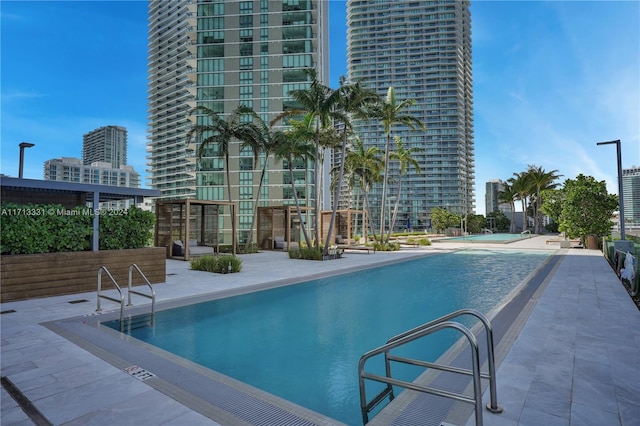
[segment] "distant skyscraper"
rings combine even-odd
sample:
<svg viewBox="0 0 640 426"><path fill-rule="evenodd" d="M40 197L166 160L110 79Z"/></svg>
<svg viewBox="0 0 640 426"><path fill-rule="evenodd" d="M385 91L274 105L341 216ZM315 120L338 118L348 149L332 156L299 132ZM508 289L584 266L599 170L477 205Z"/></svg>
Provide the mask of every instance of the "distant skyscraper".
<svg viewBox="0 0 640 426"><path fill-rule="evenodd" d="M103 162L110 163L112 167L118 168L127 164L127 131L124 127L114 126L104 126L83 135L83 145L82 156L83 164L89 165L95 162Z"/></svg>
<svg viewBox="0 0 640 426"><path fill-rule="evenodd" d="M637 227L640 226L640 167L632 166L631 168L622 170L622 184L625 222L629 222L633 224Z"/></svg>
<svg viewBox="0 0 640 426"><path fill-rule="evenodd" d="M149 96L150 138L148 146L152 188L160 190L164 199L193 197L204 200L227 200L224 156L217 146L209 146L201 160L195 159L198 140L187 146L186 135L192 124L207 124L207 117L188 113L197 106L206 106L224 118L239 105L251 107L267 123L281 113L298 107L289 96L289 91L308 87L308 76L302 71L307 68L317 68L319 80L328 85L328 37L327 2L306 0L192 1L151 0L149 4ZM240 150L240 143L233 141L229 147L232 199L238 202L240 238L246 237L251 218L263 157L256 164L250 149ZM261 205L294 204L290 179L281 162L275 163L271 158L261 198ZM296 190L302 197L303 204L312 205L316 177L302 166L295 171Z"/></svg>
<svg viewBox="0 0 640 426"><path fill-rule="evenodd" d="M109 162L94 162L89 165L83 164L83 161L77 158L69 157L63 157L47 160L44 164L44 179L48 180L113 186L139 188L140 186L140 176L130 165L122 165L118 167L113 167ZM131 200L121 200L101 203L101 208L127 208L136 204Z"/></svg>
<svg viewBox="0 0 640 426"><path fill-rule="evenodd" d="M510 218L511 211L511 207L509 204L501 202L499 199L500 192L504 191L504 181L497 179L486 182L485 193L485 213L488 214L496 211L500 211Z"/></svg>
<svg viewBox="0 0 640 426"><path fill-rule="evenodd" d="M393 135L401 137L406 147L418 147L423 151L413 155L422 169L419 173L412 169L403 177L404 187L400 214L411 216L412 221L419 220L418 226L424 225L431 210L437 206L458 214L473 213L475 208L474 190L475 174L473 127L472 57L470 1L466 0L417 1L413 0L375 1L348 0L347 4L348 24L348 74L351 81L361 79L369 87L384 95L391 85L395 88L398 99L416 99L410 112L427 126L427 130L415 132L407 128L394 127ZM385 136L379 122L371 122L358 124L357 130L365 144L384 148ZM391 164L390 179L398 176L397 166ZM379 215L380 207L374 205L370 213ZM374 187L373 194L380 194L381 186ZM369 198L373 202L381 198L375 195Z"/></svg>

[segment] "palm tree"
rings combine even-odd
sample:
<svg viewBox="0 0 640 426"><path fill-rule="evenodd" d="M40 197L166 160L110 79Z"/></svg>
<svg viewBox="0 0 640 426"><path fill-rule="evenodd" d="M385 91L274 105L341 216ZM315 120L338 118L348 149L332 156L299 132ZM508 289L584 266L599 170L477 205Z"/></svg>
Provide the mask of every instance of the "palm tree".
<svg viewBox="0 0 640 426"><path fill-rule="evenodd" d="M312 243L305 226L303 226L302 213L295 183L295 179L293 170L295 160L303 160L306 166L308 159L315 158L314 147L306 141L297 137L296 136L295 130L288 130L283 133L284 137L276 144L274 153L276 157L281 160L286 160L288 164L288 168L297 212L307 247L312 247Z"/></svg>
<svg viewBox="0 0 640 426"><path fill-rule="evenodd" d="M377 183L381 182L383 178L382 174L383 164L381 157L382 151L377 147L373 146L365 149L364 145L357 137L354 142L353 149L346 154L345 161L345 169L355 177L354 181L359 181L363 194L364 201L363 205L374 240L377 240L375 228L370 212L367 191L373 183ZM366 241L367 230L363 228L363 235ZM362 225L366 228L366 224Z"/></svg>
<svg viewBox="0 0 640 426"><path fill-rule="evenodd" d="M558 170L554 170L547 172L541 167L537 167L533 165L529 165L527 174L530 183L532 202L534 213L534 233L539 233L541 227L542 217L540 210L543 201L542 197L543 191L557 188L559 184L553 182L563 175L557 175Z"/></svg>
<svg viewBox="0 0 640 426"><path fill-rule="evenodd" d="M307 89L293 90L288 93L301 107L300 110L293 110L283 113L282 116L301 115L301 113L309 113L315 120L315 142L314 169L314 175L316 179L315 194L315 207L314 211L315 227L315 247L319 249L320 241L320 232L319 228L320 212L320 189L322 185L320 171L321 147L321 130L332 125L332 119L341 115L337 112L335 108L337 104L338 93L330 88L319 82L316 69L310 68L304 70L311 84Z"/></svg>
<svg viewBox="0 0 640 426"><path fill-rule="evenodd" d="M259 183L255 197L252 219L251 225L249 229L249 234L245 246L245 252L247 252L252 242L253 235L253 231L257 218L257 213L260 201L261 192L269 161L269 157L274 155L279 145L283 143L286 136L281 130L273 130L271 126L267 126L265 122L255 113L253 114L255 130L255 137L248 140L243 143L242 148L249 147L252 151L254 155L254 164L257 164L261 155L264 155L264 162L262 166Z"/></svg>
<svg viewBox="0 0 640 426"><path fill-rule="evenodd" d="M195 125L187 132L187 143L189 143L195 135L196 141L200 143L197 154L199 160L201 159L208 145L217 144L221 154L224 155L225 161L228 201L232 204L229 158L229 151L231 140L236 139L242 142L250 140L256 136L255 128L249 123L242 121L242 117L248 114L254 114L253 109L240 105L228 116L226 120L221 117L214 111L204 106L199 106L191 110L189 115L196 113L201 114L208 118L209 124L203 124ZM232 235L236 236L236 221L232 216L231 221ZM237 252L234 245L233 253Z"/></svg>
<svg viewBox="0 0 640 426"><path fill-rule="evenodd" d="M522 207L523 223L522 228L522 232L525 232L527 229L527 212L526 205L527 199L529 195L529 190L530 186L528 177L526 172L514 173L514 176L507 180L510 184L516 196L515 197L516 200L520 200Z"/></svg>
<svg viewBox="0 0 640 426"><path fill-rule="evenodd" d="M513 188L513 185L508 182L505 182L503 188L503 190L498 193L498 200L501 202L510 204L511 216L511 220L509 232L514 233L516 232L515 217L515 202L517 195Z"/></svg>
<svg viewBox="0 0 640 426"><path fill-rule="evenodd" d="M187 133L187 144L191 141L194 135L200 143L197 155L199 159L203 156L206 146L212 144L217 144L220 152L225 158L226 177L227 183L228 201L232 202L230 177L229 156L230 143L234 139L244 142L252 139L256 137L255 129L251 124L242 121L242 116L249 114L254 114L253 109L240 105L230 113L226 120L212 110L204 106L199 106L190 111L190 115L197 113L207 116L209 123L207 124L194 125Z"/></svg>
<svg viewBox="0 0 640 426"><path fill-rule="evenodd" d="M388 243L390 238L391 232L395 223L402 189L402 176L405 175L409 166L413 166L418 174L422 171L418 162L413 158L412 154L423 151L418 147L405 148L404 144L399 136L395 137L396 150L390 153L390 158L399 162L399 174L397 184L398 184L397 191L396 200L391 221L390 230L385 241Z"/></svg>
<svg viewBox="0 0 640 426"><path fill-rule="evenodd" d="M384 177L382 181L383 186L382 189L380 223L381 242L384 240L385 209L388 174L388 168L391 137L391 132L394 125L399 124L407 126L415 131L416 126L423 130L425 129L424 124L418 119L411 115L402 112L416 103L414 99L406 99L402 101L398 101L394 87L389 87L386 97L383 102L379 107L377 118L381 119L386 137L384 160Z"/></svg>
<svg viewBox="0 0 640 426"><path fill-rule="evenodd" d="M379 97L374 91L364 88L359 81L346 85L344 75L340 79L340 86L338 90L337 106L343 114L339 117L343 124L340 162L337 179L337 183L334 187L334 201L326 241L330 241L332 237L335 218L337 214L338 202L344 174L345 163L347 144L347 137L351 128L349 116L356 118L364 119L369 118L372 113L370 108L374 103L379 102ZM326 255L330 244L325 244L324 253Z"/></svg>

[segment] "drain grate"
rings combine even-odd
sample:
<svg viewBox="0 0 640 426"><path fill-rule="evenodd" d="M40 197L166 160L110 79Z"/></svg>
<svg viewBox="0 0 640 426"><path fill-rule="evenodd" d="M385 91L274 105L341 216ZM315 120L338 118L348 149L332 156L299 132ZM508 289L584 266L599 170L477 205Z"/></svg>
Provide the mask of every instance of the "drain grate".
<svg viewBox="0 0 640 426"><path fill-rule="evenodd" d="M13 309L9 309L11 310L5 310L0 312L0 314L16 313L14 312L17 312Z"/></svg>
<svg viewBox="0 0 640 426"><path fill-rule="evenodd" d="M86 299L80 299L76 300L72 300L67 303L71 304L75 304L88 302L88 300Z"/></svg>
<svg viewBox="0 0 640 426"><path fill-rule="evenodd" d="M126 372L139 380L144 381L155 376L154 374L138 366L134 365L126 368L125 369Z"/></svg>

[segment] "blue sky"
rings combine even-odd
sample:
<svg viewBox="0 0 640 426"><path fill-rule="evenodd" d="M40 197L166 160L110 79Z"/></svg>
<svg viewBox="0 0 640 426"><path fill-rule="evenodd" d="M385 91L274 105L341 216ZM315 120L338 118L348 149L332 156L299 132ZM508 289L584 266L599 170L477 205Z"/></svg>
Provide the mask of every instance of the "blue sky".
<svg viewBox="0 0 640 426"><path fill-rule="evenodd" d="M601 141L621 139L623 168L640 165L640 1L474 1L471 8L472 16L476 167L476 211L484 214L484 183L493 178L506 179L533 164L572 178L581 173L606 181L610 192L617 193L617 168L615 146L596 146ZM143 1L1 1L0 5L1 54L0 172L12 176L18 175L19 142L27 141L37 145L25 151L24 178L43 179L43 161L63 156L81 157L82 135L100 126L119 125L128 128L128 162L146 177L147 87L147 3ZM345 1L331 1L331 86L335 88L340 75L346 75L346 44Z"/></svg>

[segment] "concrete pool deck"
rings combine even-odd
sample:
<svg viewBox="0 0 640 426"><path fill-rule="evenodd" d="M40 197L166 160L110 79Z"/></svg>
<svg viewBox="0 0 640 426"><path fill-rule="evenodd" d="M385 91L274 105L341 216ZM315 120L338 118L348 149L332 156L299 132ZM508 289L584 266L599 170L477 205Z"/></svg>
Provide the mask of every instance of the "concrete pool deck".
<svg viewBox="0 0 640 426"><path fill-rule="evenodd" d="M497 373L498 402L506 411L497 416L484 411L484 425L640 425L640 313L599 251L571 249L559 251L563 256L555 270L519 318L512 345L504 351ZM95 315L96 295L92 292L1 304L2 406L0 421L3 425L53 424L86 425L136 424L145 425L213 425L217 423L46 328L42 323L73 317ZM429 253L445 252L470 245L448 243L390 253L346 253L343 259L324 262L292 261L283 252L268 252L243 256L243 270L240 274L220 275L189 270L189 262L167 261L167 283L155 285L158 303L193 296L259 285L265 282L308 278ZM473 244L473 248L558 250L558 246L546 244L547 237L534 237L509 244ZM13 386L32 415L31 419L6 390ZM117 305L103 301L103 309L116 310ZM134 298L135 306L149 304L146 299ZM455 424L474 424L466 419Z"/></svg>

